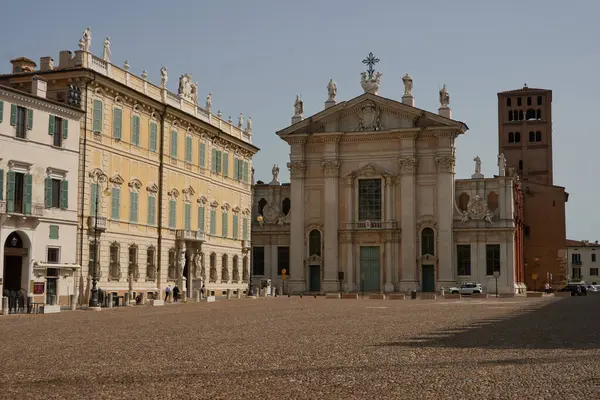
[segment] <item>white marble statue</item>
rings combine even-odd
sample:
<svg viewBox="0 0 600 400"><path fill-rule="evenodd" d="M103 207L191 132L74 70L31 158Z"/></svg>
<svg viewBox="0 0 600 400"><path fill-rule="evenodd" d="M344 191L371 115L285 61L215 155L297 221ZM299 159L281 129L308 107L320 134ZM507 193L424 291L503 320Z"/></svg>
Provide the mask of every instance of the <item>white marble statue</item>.
<svg viewBox="0 0 600 400"><path fill-rule="evenodd" d="M303 108L303 102L300 98L298 94L294 105L295 111L295 115L293 116L302 116L303 114L304 109Z"/></svg>
<svg viewBox="0 0 600 400"><path fill-rule="evenodd" d="M448 107L450 102L450 97L445 84L444 84L442 89L439 92L439 96L440 106L443 107Z"/></svg>
<svg viewBox="0 0 600 400"><path fill-rule="evenodd" d="M180 250L179 265L179 275L182 276L185 265L185 256L186 250L187 249L183 248Z"/></svg>
<svg viewBox="0 0 600 400"><path fill-rule="evenodd" d="M365 93L369 93L377 95L380 86L382 73L376 72L375 76L368 76L366 72L361 72L361 85Z"/></svg>
<svg viewBox="0 0 600 400"><path fill-rule="evenodd" d="M143 70L141 76L143 80L147 80L147 77L148 75L146 70Z"/></svg>
<svg viewBox="0 0 600 400"><path fill-rule="evenodd" d="M481 174L481 160L479 156L477 156L474 158L475 166L475 174Z"/></svg>
<svg viewBox="0 0 600 400"><path fill-rule="evenodd" d="M503 153L502 153L498 155L498 162L499 172L499 176L505 176L506 166L506 158Z"/></svg>
<svg viewBox="0 0 600 400"><path fill-rule="evenodd" d="M243 124L244 120L243 117L243 113L240 113L238 119L238 128L241 129L243 128Z"/></svg>
<svg viewBox="0 0 600 400"><path fill-rule="evenodd" d="M218 110L217 117L220 119L222 119L222 114L221 110Z"/></svg>
<svg viewBox="0 0 600 400"><path fill-rule="evenodd" d="M110 62L111 52L110 46L111 42L110 41L110 37L106 37L104 43L103 60L109 62Z"/></svg>
<svg viewBox="0 0 600 400"><path fill-rule="evenodd" d="M337 94L337 86L333 79L330 79L330 80L327 87L328 91L328 100L335 100L335 98Z"/></svg>
<svg viewBox="0 0 600 400"><path fill-rule="evenodd" d="M278 177L280 170L279 171L279 166L276 164L274 164L272 170L273 181L278 182Z"/></svg>
<svg viewBox="0 0 600 400"><path fill-rule="evenodd" d="M198 83L196 82L191 84L191 99L194 105L198 104Z"/></svg>
<svg viewBox="0 0 600 400"><path fill-rule="evenodd" d="M193 99L192 98L192 89L193 83L192 76L189 74L184 74L179 78L179 82L178 95L189 100Z"/></svg>
<svg viewBox="0 0 600 400"><path fill-rule="evenodd" d="M252 118L250 117L248 117L247 124L246 132L247 130L247 132L251 132L252 130Z"/></svg>
<svg viewBox="0 0 600 400"><path fill-rule="evenodd" d="M404 94L406 96L411 96L414 94L412 93L413 87L413 81L411 76L407 73L402 78L404 85L405 89Z"/></svg>
<svg viewBox="0 0 600 400"><path fill-rule="evenodd" d="M206 98L206 101L205 108L208 113L211 113L212 103L212 93L209 93ZM220 114L220 111L219 112ZM219 116L220 118L220 115Z"/></svg>
<svg viewBox="0 0 600 400"><path fill-rule="evenodd" d="M127 61L129 60L125 60L123 67L124 70L127 71L129 70L130 66L129 62Z"/></svg>
<svg viewBox="0 0 600 400"><path fill-rule="evenodd" d="M230 116L229 115L228 120L227 122L232 125L233 123L232 117Z"/></svg>
<svg viewBox="0 0 600 400"><path fill-rule="evenodd" d="M83 32L81 41L83 44L83 51L89 52L91 48L91 44L92 36L90 27L89 27Z"/></svg>
<svg viewBox="0 0 600 400"><path fill-rule="evenodd" d="M167 68L164 66L163 66L160 71L161 75L161 88L166 88L166 87L168 80Z"/></svg>

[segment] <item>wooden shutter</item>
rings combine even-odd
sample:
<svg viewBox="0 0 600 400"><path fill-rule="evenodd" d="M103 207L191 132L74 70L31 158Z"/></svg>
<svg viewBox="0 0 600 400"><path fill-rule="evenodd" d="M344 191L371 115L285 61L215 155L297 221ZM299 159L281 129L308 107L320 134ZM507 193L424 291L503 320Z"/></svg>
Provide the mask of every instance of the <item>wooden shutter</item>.
<svg viewBox="0 0 600 400"><path fill-rule="evenodd" d="M170 151L172 159L173 158L177 158L177 152L178 136L178 132L174 130L171 133L171 146Z"/></svg>
<svg viewBox="0 0 600 400"><path fill-rule="evenodd" d="M149 147L150 151L155 152L157 151L157 124L153 122L150 122L150 134Z"/></svg>
<svg viewBox="0 0 600 400"><path fill-rule="evenodd" d="M32 213L32 175L26 173L25 178L25 200L24 198L25 207L24 214L31 215Z"/></svg>
<svg viewBox="0 0 600 400"><path fill-rule="evenodd" d="M45 178L45 199L44 203L46 208L51 208L52 206L52 178L48 176L48 177Z"/></svg>
<svg viewBox="0 0 600 400"><path fill-rule="evenodd" d="M204 232L205 224L205 210L204 206L199 206L198 211L198 229L200 232Z"/></svg>
<svg viewBox="0 0 600 400"><path fill-rule="evenodd" d="M206 147L205 143L201 143L200 146L200 166L204 168L206 167Z"/></svg>
<svg viewBox="0 0 600 400"><path fill-rule="evenodd" d="M118 188L113 188L112 191L111 213L111 218L115 220L121 219L120 218L120 189Z"/></svg>
<svg viewBox="0 0 600 400"><path fill-rule="evenodd" d="M154 225L155 223L155 208L156 210L155 201L157 199L153 196L149 196L148 199L148 224L150 225Z"/></svg>
<svg viewBox="0 0 600 400"><path fill-rule="evenodd" d="M191 204L189 203L185 203L184 206L184 229L189 230L191 229Z"/></svg>
<svg viewBox="0 0 600 400"><path fill-rule="evenodd" d="M140 125L140 120L139 116L133 114L132 119L132 142L135 146L139 146L140 138L140 129L139 131Z"/></svg>
<svg viewBox="0 0 600 400"><path fill-rule="evenodd" d="M244 161L243 168L243 179L244 183L248 183L248 162Z"/></svg>
<svg viewBox="0 0 600 400"><path fill-rule="evenodd" d="M7 212L10 213L14 212L14 207L15 185L15 172L13 171L8 171L7 176L7 193L6 197L7 205Z"/></svg>
<svg viewBox="0 0 600 400"><path fill-rule="evenodd" d="M68 182L66 179L61 181L60 188L61 189L60 198L61 208L64 209L68 209Z"/></svg>
<svg viewBox="0 0 600 400"><path fill-rule="evenodd" d="M212 152L211 167L211 171L216 173L217 171L217 151L213 147Z"/></svg>
<svg viewBox="0 0 600 400"><path fill-rule="evenodd" d="M49 115L49 121L48 134L50 135L54 135L55 131L55 116L51 115Z"/></svg>
<svg viewBox="0 0 600 400"><path fill-rule="evenodd" d="M63 139L67 139L68 137L68 121L67 119L63 119L62 122L62 127L63 133L62 131Z"/></svg>
<svg viewBox="0 0 600 400"><path fill-rule="evenodd" d="M233 167L234 167L233 175L233 179L238 180L239 180L239 170L238 161L237 157L234 157Z"/></svg>
<svg viewBox="0 0 600 400"><path fill-rule="evenodd" d="M237 240L238 238L239 223L239 219L238 215L234 215L233 218L233 233L232 235L234 240Z"/></svg>
<svg viewBox="0 0 600 400"><path fill-rule="evenodd" d="M113 138L117 140L121 140L122 136L122 109L118 108L113 108Z"/></svg>
<svg viewBox="0 0 600 400"><path fill-rule="evenodd" d="M192 160L192 137L188 135L187 137L186 135L186 147L185 151L186 151L185 155L185 159L187 162L191 162Z"/></svg>
<svg viewBox="0 0 600 400"><path fill-rule="evenodd" d="M3 114L4 102L2 101L0 101L0 124L3 120Z"/></svg>
<svg viewBox="0 0 600 400"><path fill-rule="evenodd" d="M0 201L3 200L4 190L4 169L0 169Z"/></svg>
<svg viewBox="0 0 600 400"><path fill-rule="evenodd" d="M222 214L222 237L226 238L228 235L228 214L224 212Z"/></svg>
<svg viewBox="0 0 600 400"><path fill-rule="evenodd" d="M102 109L103 103L99 100L94 100L93 107L93 131L96 132L101 132L102 130L102 124L103 119L102 116Z"/></svg>
<svg viewBox="0 0 600 400"><path fill-rule="evenodd" d="M27 130L31 130L33 125L33 110L31 109L27 109Z"/></svg>
<svg viewBox="0 0 600 400"><path fill-rule="evenodd" d="M90 204L91 202L90 209L90 215L91 215L95 216L96 210L96 202L98 195L98 189L99 185L95 183L91 185Z"/></svg>
<svg viewBox="0 0 600 400"><path fill-rule="evenodd" d="M17 114L17 105L11 103L10 125L12 126L16 126Z"/></svg>

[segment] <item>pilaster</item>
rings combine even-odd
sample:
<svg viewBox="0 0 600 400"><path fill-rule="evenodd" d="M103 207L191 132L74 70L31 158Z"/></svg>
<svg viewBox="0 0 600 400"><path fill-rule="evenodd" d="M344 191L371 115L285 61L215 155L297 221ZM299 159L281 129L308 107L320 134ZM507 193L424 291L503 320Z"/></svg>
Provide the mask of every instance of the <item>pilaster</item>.
<svg viewBox="0 0 600 400"><path fill-rule="evenodd" d="M324 175L325 186L324 195L324 210L326 210L324 218L324 290L327 291L336 289L337 283L337 276L339 259L338 255L339 203L338 177L339 175L340 161L332 159L323 161L322 164Z"/></svg>
<svg viewBox="0 0 600 400"><path fill-rule="evenodd" d="M401 245L402 269L401 275L406 287L416 284L417 279L416 274L416 260L417 256L416 247L416 183L415 176L417 165L417 160L415 156L404 156L398 159L400 174L401 198L401 215L400 219L401 229Z"/></svg>
<svg viewBox="0 0 600 400"><path fill-rule="evenodd" d="M455 157L451 154L441 154L436 157L436 161L438 169L437 182L437 246L438 268L438 279L440 286L447 282L454 282L453 263L453 221L454 177Z"/></svg>
<svg viewBox="0 0 600 400"><path fill-rule="evenodd" d="M345 180L346 213L346 227L351 230L353 229L354 215L354 177L347 177ZM345 278L347 291L352 291L354 287L353 264L354 266L353 253L353 241L350 231L346 250L347 254Z"/></svg>
<svg viewBox="0 0 600 400"><path fill-rule="evenodd" d="M290 171L291 189L291 209L290 238L290 280L291 290L303 290L305 277L304 270L304 246L305 240L304 235L305 231L304 226L304 191L306 165L304 161L295 161L287 164Z"/></svg>

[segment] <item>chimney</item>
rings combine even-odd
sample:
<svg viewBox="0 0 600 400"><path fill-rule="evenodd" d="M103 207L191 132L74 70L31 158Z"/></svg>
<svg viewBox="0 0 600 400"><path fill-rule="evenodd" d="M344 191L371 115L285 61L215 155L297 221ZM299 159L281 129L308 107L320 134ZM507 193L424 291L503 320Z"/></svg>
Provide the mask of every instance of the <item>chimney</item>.
<svg viewBox="0 0 600 400"><path fill-rule="evenodd" d="M62 69L70 67L70 65L72 58L72 52L68 50L64 50L59 53L59 63L58 68Z"/></svg>
<svg viewBox="0 0 600 400"><path fill-rule="evenodd" d="M20 57L10 61L13 66L12 71L13 74L18 73L29 72L33 72L35 71L36 63L31 60L25 57Z"/></svg>
<svg viewBox="0 0 600 400"><path fill-rule="evenodd" d="M41 57L40 60L40 71L52 71L54 68L53 64L54 60L50 57Z"/></svg>
<svg viewBox="0 0 600 400"><path fill-rule="evenodd" d="M41 98L46 98L47 84L47 82L43 80L40 76L36 75L32 77L32 94Z"/></svg>

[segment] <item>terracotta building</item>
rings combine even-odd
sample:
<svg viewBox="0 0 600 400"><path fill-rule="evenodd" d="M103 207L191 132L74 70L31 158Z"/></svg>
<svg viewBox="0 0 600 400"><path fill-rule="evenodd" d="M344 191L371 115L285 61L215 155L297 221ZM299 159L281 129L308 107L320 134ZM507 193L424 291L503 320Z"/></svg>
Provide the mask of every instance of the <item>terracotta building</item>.
<svg viewBox="0 0 600 400"><path fill-rule="evenodd" d="M512 167L522 179L524 234L524 246L523 251L525 271L525 281L530 289L534 285L539 289L551 274L554 286L566 282L567 275L563 258L566 238L565 217L565 204L569 199L564 187L553 185L552 139L552 90L529 88L525 86L520 89L498 93L499 153L505 155L507 167Z"/></svg>

